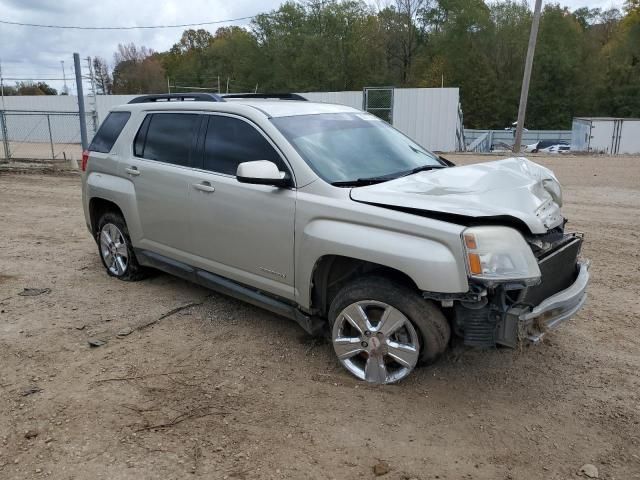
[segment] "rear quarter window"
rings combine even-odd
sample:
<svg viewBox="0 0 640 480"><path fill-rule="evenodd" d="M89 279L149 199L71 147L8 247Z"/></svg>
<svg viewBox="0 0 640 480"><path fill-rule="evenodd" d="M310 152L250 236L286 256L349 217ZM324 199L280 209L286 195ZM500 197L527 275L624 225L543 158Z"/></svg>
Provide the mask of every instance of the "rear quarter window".
<svg viewBox="0 0 640 480"><path fill-rule="evenodd" d="M98 130L89 147L90 151L105 153L109 153L130 117L130 112L110 112Z"/></svg>

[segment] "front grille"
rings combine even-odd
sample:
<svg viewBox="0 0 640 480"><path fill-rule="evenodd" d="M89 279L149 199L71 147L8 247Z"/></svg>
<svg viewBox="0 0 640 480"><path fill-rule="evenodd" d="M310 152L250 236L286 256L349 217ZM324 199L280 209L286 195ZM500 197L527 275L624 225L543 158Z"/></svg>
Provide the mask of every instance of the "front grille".
<svg viewBox="0 0 640 480"><path fill-rule="evenodd" d="M533 287L529 287L520 302L529 305L536 306L545 299L554 294L569 287L575 281L578 272L577 259L582 243L582 237L573 236L568 242L564 242L561 246L539 259L539 266L541 273L541 283Z"/></svg>

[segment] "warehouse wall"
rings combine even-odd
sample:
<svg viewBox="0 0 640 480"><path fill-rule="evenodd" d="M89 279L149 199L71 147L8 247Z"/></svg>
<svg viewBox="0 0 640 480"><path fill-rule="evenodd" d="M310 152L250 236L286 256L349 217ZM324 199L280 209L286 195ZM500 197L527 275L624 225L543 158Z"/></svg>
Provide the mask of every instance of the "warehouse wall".
<svg viewBox="0 0 640 480"><path fill-rule="evenodd" d="M395 89L394 94L393 125L398 129L422 145L432 150L439 151L456 151L456 130L458 122L459 88L407 88L405 89Z"/></svg>
<svg viewBox="0 0 640 480"><path fill-rule="evenodd" d="M459 92L457 88L407 88L409 89L394 89L393 125L401 131L428 149L440 151L456 151L456 128L461 129L458 124ZM77 96L13 96L4 98L5 110L77 112ZM342 91L340 92L304 92L300 94L313 101L343 104L359 109L363 108L363 91ZM109 95L107 96L85 97L85 108L88 113L96 108L98 125L112 107L126 103L138 95ZM14 122L29 122L28 118L19 118L14 116L12 131L29 131L27 123L22 128ZM58 136L73 138L79 137L77 131L75 127L67 133L61 131ZM93 121L87 121L89 137L93 136ZM43 132L43 138L32 141L49 141Z"/></svg>

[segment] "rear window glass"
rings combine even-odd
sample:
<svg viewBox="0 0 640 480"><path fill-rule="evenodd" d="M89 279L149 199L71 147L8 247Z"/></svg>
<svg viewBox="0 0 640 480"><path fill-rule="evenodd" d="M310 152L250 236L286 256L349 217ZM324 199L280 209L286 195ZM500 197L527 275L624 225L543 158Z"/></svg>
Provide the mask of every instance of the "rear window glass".
<svg viewBox="0 0 640 480"><path fill-rule="evenodd" d="M190 166L190 153L194 135L198 126L199 114L167 113L151 114L149 120L143 123L134 143L134 154L143 158L183 166ZM146 136L143 132L146 127ZM144 142L141 141L144 134Z"/></svg>
<svg viewBox="0 0 640 480"><path fill-rule="evenodd" d="M124 127L130 117L130 112L111 112L104 121L100 127L89 147L90 151L105 153L109 152L113 146Z"/></svg>

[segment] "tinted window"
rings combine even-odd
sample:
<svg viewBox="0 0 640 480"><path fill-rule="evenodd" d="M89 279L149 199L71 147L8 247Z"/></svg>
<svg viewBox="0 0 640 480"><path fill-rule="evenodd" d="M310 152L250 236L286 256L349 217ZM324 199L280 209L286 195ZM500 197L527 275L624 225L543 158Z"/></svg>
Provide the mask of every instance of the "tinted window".
<svg viewBox="0 0 640 480"><path fill-rule="evenodd" d="M242 120L230 117L211 115L209 119L205 140L203 169L235 176L238 165L243 162L259 160L269 160L275 163L281 171L285 170L282 160L274 149L269 143L253 126Z"/></svg>
<svg viewBox="0 0 640 480"><path fill-rule="evenodd" d="M143 146L137 137L134 147L136 154L147 159L185 166L190 166L190 155L193 139L198 125L199 115L195 114L163 113L152 114L148 124L144 145ZM143 135L143 130L146 122L143 123L138 135Z"/></svg>
<svg viewBox="0 0 640 480"><path fill-rule="evenodd" d="M110 112L100 127L89 147L90 151L105 153L109 152L126 124L130 116L130 112Z"/></svg>
<svg viewBox="0 0 640 480"><path fill-rule="evenodd" d="M144 149L144 144L149 123L152 115L147 115L144 120L136 135L134 142L134 155L138 157L143 157Z"/></svg>

